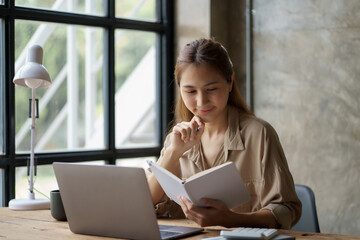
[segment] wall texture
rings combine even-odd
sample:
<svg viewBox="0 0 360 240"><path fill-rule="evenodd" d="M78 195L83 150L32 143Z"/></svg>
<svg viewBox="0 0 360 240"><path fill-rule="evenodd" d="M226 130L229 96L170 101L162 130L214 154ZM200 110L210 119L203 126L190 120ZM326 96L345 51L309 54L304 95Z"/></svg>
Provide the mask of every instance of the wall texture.
<svg viewBox="0 0 360 240"><path fill-rule="evenodd" d="M174 18L175 25L175 59L176 59L181 49L188 43L196 39L203 37L210 37L210 24L211 26L210 17L211 12L210 4L210 0L175 0L175 20Z"/></svg>
<svg viewBox="0 0 360 240"><path fill-rule="evenodd" d="M314 190L317 204L321 232L360 235L360 70L360 2L356 0L339 1L335 0L254 0L254 28L253 32L254 42L254 105L256 115L270 122L278 132L296 183L308 185Z"/></svg>

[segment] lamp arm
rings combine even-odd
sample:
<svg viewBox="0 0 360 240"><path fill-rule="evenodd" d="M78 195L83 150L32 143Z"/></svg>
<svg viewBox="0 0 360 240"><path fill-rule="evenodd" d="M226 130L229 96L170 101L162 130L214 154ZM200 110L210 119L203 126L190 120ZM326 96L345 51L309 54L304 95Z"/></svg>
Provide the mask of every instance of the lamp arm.
<svg viewBox="0 0 360 240"><path fill-rule="evenodd" d="M31 129L31 135L30 154L30 171L29 190L29 198L31 199L35 199L34 190L33 192L34 182L34 147L35 141L35 88L32 88L32 92L31 109L31 116L32 120Z"/></svg>
<svg viewBox="0 0 360 240"><path fill-rule="evenodd" d="M28 49L27 61L25 65L16 73L13 80L14 84L32 89L32 96L30 106L31 108L29 112L31 113L30 119L32 119L30 129L31 134L30 139L30 163L28 168L29 176L29 181L28 179L29 187L29 199L13 199L9 201L9 209L16 210L29 210L50 209L50 199L35 199L34 189L35 161L34 151L35 145L35 119L39 112L35 106L37 102L35 98L35 89L41 87L46 87L51 85L51 80L49 75L46 69L42 64L42 60L43 52L42 47L38 45L35 45Z"/></svg>

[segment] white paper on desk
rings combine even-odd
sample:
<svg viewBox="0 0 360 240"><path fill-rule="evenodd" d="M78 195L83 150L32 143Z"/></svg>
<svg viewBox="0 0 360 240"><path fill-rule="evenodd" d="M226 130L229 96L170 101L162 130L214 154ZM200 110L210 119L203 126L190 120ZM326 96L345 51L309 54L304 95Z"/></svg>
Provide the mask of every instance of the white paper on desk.
<svg viewBox="0 0 360 240"><path fill-rule="evenodd" d="M199 173L183 182L177 177L165 169L154 163L149 162L150 168L155 175L159 183L169 198L170 198L179 204L177 197L179 196L183 196L187 198L193 203L198 206L205 206L199 201L203 198L207 198L219 200L226 204L228 208L232 208L240 204L250 200L250 196L240 175L234 164L231 161L226 163Z"/></svg>

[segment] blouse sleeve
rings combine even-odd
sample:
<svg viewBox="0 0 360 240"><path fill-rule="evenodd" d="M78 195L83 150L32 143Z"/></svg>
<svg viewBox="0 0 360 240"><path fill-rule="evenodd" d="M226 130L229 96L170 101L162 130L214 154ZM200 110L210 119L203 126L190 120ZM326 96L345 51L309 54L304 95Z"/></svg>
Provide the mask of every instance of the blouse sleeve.
<svg viewBox="0 0 360 240"><path fill-rule="evenodd" d="M279 140L278 136L273 128L269 124L265 124L262 134L262 158L261 162L263 174L263 186L260 198L261 204L266 209L270 210L280 225L280 228L289 229L296 224L300 218L302 205L296 194L293 179L288 167L287 161Z"/></svg>
<svg viewBox="0 0 360 240"><path fill-rule="evenodd" d="M180 218L184 218L185 216L181 208L177 203L173 201L165 194L163 196L157 204L155 204L155 210L157 217ZM163 148L160 153L160 158L159 156L158 162L162 160L165 150L170 144L170 139L168 135L165 140Z"/></svg>

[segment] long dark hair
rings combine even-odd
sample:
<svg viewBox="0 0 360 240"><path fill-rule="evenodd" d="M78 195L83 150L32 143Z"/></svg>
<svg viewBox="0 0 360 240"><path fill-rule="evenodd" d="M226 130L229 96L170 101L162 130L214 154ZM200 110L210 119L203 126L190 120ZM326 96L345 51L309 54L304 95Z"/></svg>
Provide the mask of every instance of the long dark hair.
<svg viewBox="0 0 360 240"><path fill-rule="evenodd" d="M175 81L179 87L183 71L190 65L207 65L213 67L219 71L224 77L228 83L231 83L233 72L234 74L233 65L225 48L218 42L214 40L202 38L185 45L177 59L175 70ZM234 80L232 90L229 95L228 104L237 108L251 115L254 115L247 106L239 90L235 81ZM177 103L175 109L175 118L173 124L175 124L184 121L190 121L194 116L192 112L187 109L181 96L181 94L179 94Z"/></svg>

